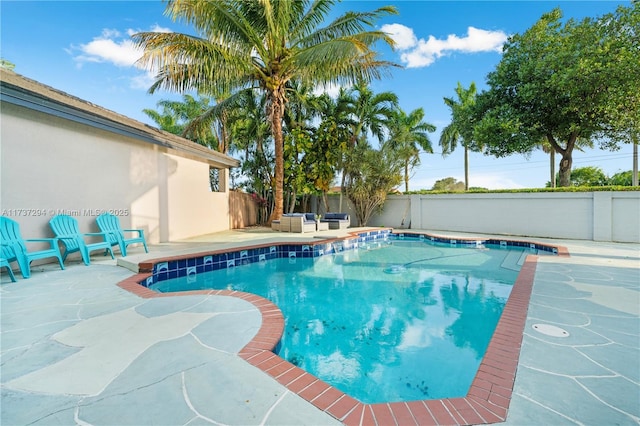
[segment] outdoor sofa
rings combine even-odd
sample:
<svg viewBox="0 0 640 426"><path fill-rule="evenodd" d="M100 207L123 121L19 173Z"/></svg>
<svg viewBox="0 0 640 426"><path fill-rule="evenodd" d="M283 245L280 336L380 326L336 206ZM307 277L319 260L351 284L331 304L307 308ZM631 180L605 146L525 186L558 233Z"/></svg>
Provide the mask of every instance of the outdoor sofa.
<svg viewBox="0 0 640 426"><path fill-rule="evenodd" d="M320 222L328 223L330 229L347 229L350 225L350 218L349 214L345 213L326 213Z"/></svg>
<svg viewBox="0 0 640 426"><path fill-rule="evenodd" d="M316 226L315 215L311 213L295 213L288 216L283 216L281 219L281 224L283 220L289 222L289 232L303 233L306 232L316 232Z"/></svg>

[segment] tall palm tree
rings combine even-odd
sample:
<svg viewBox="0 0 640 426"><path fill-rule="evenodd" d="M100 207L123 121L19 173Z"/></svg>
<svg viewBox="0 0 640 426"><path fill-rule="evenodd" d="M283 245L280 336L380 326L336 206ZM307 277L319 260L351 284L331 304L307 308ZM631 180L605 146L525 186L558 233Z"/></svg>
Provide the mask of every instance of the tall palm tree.
<svg viewBox="0 0 640 426"><path fill-rule="evenodd" d="M283 212L284 157L282 119L286 106L286 84L294 78L307 85L353 84L378 78L394 64L380 59L373 47L376 42L382 41L393 47L394 41L383 31L368 30L380 16L398 13L392 6L381 7L371 12L348 12L321 28L335 0L263 0L257 1L235 0L168 0L166 12L172 18L194 26L198 35L146 32L135 34L132 39L145 50L140 62L145 67L158 70L157 79L150 89L151 93L160 88L178 91L196 90L206 94L231 93L248 88L261 89L266 93L268 102L267 109L274 141L275 163L275 204L271 219L279 218Z"/></svg>
<svg viewBox="0 0 640 426"><path fill-rule="evenodd" d="M395 112L398 107L398 99L396 94L388 91L375 94L365 82L360 81L349 90L347 95L350 99L350 111L355 122L354 127L352 143L366 143L369 133L381 142L384 137L384 132L390 122L394 117Z"/></svg>
<svg viewBox="0 0 640 426"><path fill-rule="evenodd" d="M459 81L455 90L458 97L457 101L456 99L444 97L444 102L451 110L452 118L452 122L443 129L440 138L439 143L442 148L442 156L445 157L452 153L459 142L464 148L464 160L465 190L469 190L469 152L473 142L468 111L475 103L475 99L477 92L476 86L474 82L471 83L468 89L465 89Z"/></svg>
<svg viewBox="0 0 640 426"><path fill-rule="evenodd" d="M349 112L353 121L353 125L351 139L351 149L357 144L367 144L369 134L377 138L379 142L383 141L385 131L394 115L394 113L398 106L398 99L396 94L389 92L374 93L366 82L362 81L357 81L359 82L349 89L346 94L346 100ZM339 211L342 211L342 200L343 196L347 170L349 168L343 168L339 206Z"/></svg>
<svg viewBox="0 0 640 426"><path fill-rule="evenodd" d="M420 108L414 110L408 114L399 107L394 114L394 118L390 126L390 136L388 141L389 147L397 152L404 164L404 172L405 192L409 192L409 170L420 164L420 149L428 153L433 153L432 144L427 134L435 131L436 127L432 124L423 121L424 117L424 110Z"/></svg>

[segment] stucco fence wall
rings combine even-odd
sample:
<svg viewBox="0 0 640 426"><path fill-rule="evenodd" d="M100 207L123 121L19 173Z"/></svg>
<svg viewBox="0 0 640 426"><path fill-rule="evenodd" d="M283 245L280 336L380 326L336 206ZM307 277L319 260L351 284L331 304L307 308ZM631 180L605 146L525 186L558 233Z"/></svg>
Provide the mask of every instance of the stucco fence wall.
<svg viewBox="0 0 640 426"><path fill-rule="evenodd" d="M230 229L240 229L256 225L258 222L258 214L259 206L251 194L234 191L229 191L229 198L230 222Z"/></svg>
<svg viewBox="0 0 640 426"><path fill-rule="evenodd" d="M640 191L608 191L604 192L503 193L410 195L389 196L382 211L373 215L368 226L389 226L402 229L418 229L553 238L640 243ZM343 210L352 213L352 226L358 225L348 201L343 200ZM338 196L330 196L330 211L338 211Z"/></svg>
<svg viewBox="0 0 640 426"><path fill-rule="evenodd" d="M142 228L149 243L170 241L229 229L229 192L211 192L209 185L209 164L172 153L162 147L7 103L3 103L0 154L0 207L4 215L20 222L23 238L39 238L53 236L48 224L50 217L57 213L71 214L77 218L82 232L94 232L98 230L95 219L100 211L112 211L120 217L123 228Z"/></svg>

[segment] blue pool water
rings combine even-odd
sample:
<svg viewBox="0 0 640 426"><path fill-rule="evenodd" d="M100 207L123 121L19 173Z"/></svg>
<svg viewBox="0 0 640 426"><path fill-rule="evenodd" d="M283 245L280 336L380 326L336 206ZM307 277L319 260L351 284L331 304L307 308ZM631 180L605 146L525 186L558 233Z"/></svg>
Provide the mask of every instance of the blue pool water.
<svg viewBox="0 0 640 426"><path fill-rule="evenodd" d="M280 356L364 403L373 403L461 397L466 395L502 312L525 255L534 251L514 248L465 248L427 242L394 240L370 247L314 258L277 259L158 282L149 288L163 292L214 288L249 292L268 298L281 309L285 318L285 329L278 351Z"/></svg>

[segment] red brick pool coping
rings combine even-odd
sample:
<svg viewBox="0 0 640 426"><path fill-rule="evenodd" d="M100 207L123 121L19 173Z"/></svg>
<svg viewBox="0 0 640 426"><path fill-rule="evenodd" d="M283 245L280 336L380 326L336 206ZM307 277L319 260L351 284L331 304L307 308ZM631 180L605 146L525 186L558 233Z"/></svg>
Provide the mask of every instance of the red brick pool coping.
<svg viewBox="0 0 640 426"><path fill-rule="evenodd" d="M263 297L248 293L229 290L203 290L168 293L158 293L138 284L152 274L139 273L119 283L119 286L143 298L170 297L189 295L215 295L236 297L252 303L262 313L262 324L256 335L238 354L244 360L268 374L291 391L346 425L469 425L498 423L506 420L516 374L526 318L533 285L538 256L529 255L523 264L482 361L466 397L432 400L370 404L362 403L278 356L273 351L280 340L284 329L284 317L277 306ZM569 256L566 248L558 246L558 256Z"/></svg>

